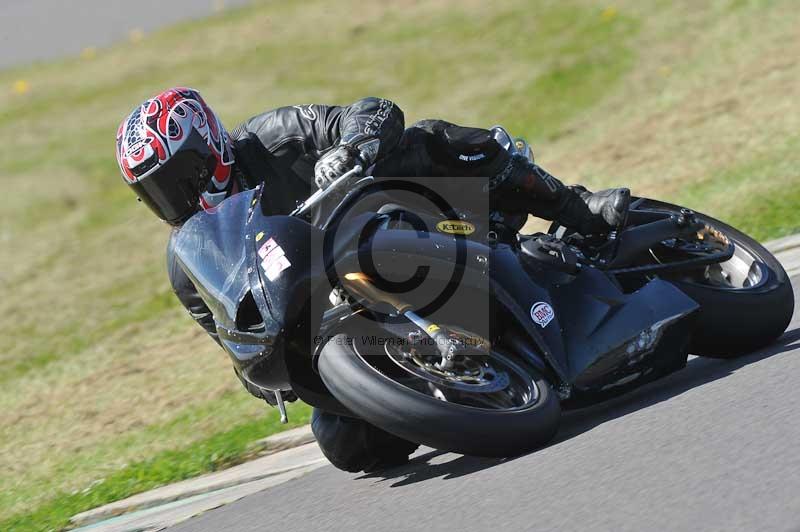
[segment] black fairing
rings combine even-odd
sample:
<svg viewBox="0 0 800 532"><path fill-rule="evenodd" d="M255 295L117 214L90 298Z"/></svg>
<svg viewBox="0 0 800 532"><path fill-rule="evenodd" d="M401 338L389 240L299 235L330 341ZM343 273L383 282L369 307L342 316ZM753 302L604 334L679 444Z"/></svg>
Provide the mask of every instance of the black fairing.
<svg viewBox="0 0 800 532"><path fill-rule="evenodd" d="M313 350L313 339L320 326L320 322L324 309L325 296L311 297L321 291L324 295L330 288L325 277L322 258L320 252L323 232L298 218L287 216L265 216L260 209L256 208L249 219L246 230L250 238L249 247L254 261L250 274L250 285L261 289L254 289L255 300L261 313L277 332L274 358L249 369L248 376L258 385L271 389L286 389L291 387L290 371L293 357L303 357L309 359ZM263 266L258 250L270 239L280 246L290 265L275 277L270 278ZM274 367L277 360L280 367Z"/></svg>
<svg viewBox="0 0 800 532"><path fill-rule="evenodd" d="M258 191L248 191L236 195L221 203L218 208L197 214L187 221L176 236L175 250L178 260L195 285L202 298L213 314L221 343L232 359L239 373L247 380L270 390L291 388L284 352L287 347L296 347L292 342L310 342L312 328L317 327L322 311L313 312L306 306L312 287L311 279L320 279L319 269L312 267L312 247L321 237L321 232L299 219L286 216L265 217L258 207ZM271 280L265 275L257 249L271 238L280 247L291 265ZM287 339L287 331L301 340Z"/></svg>
<svg viewBox="0 0 800 532"><path fill-rule="evenodd" d="M653 280L634 293L626 294L613 279L595 268L583 268L573 275L551 265L521 257L506 247L499 246L492 256L492 280L493 296L523 329L529 343L533 344L561 381L571 386L574 404L598 400L618 394L680 368L685 364L687 344L698 307L697 303L669 283L658 279ZM655 345L640 352L630 353L625 349L656 324L660 324ZM550 305L554 311L554 318L544 328L533 321L530 313L533 306L541 302Z"/></svg>
<svg viewBox="0 0 800 532"><path fill-rule="evenodd" d="M246 236L242 229L246 223L249 204L252 198L250 193L241 193L222 203L218 208L205 212L198 212L184 224L176 234L174 248L178 261L194 283L202 298L213 314L218 328L225 330L236 330L236 317L240 304L250 289L247 269L250 264L248 260L249 251L245 241Z"/></svg>
<svg viewBox="0 0 800 532"><path fill-rule="evenodd" d="M455 239L451 236L375 226L373 212L352 217L336 228L337 238L332 247L325 242L324 232L299 218L287 216L266 216L259 207L259 190L238 193L212 211L195 214L175 236L176 256L213 314L221 342L243 378L267 390L294 389L305 401L337 412L337 405L318 402L330 395L310 368L314 337L319 333L331 268L322 257L335 257L337 274L360 270L365 245L350 246L355 241L364 244L365 223L373 230L367 231L369 260L384 274L412 272L416 265L429 267L429 276L447 284L455 271L459 290L454 296L456 314L447 314L443 323L453 323L483 334L491 321L490 337L502 340L500 333L515 336L506 346L525 346L512 351L539 367L545 367L559 389L569 388L575 401L598 399L631 388L681 367L685 363L687 342L697 304L671 284L655 279L633 293L624 293L611 276L588 266L571 272L521 254L514 246L501 243L489 245L473 239ZM286 258L282 268L268 276L259 250L268 242ZM538 303L551 306L555 315L543 327L531 318L531 308ZM641 351L628 351L633 342L652 329L658 323L657 339ZM475 312L474 297L482 297L489 302L490 315Z"/></svg>
<svg viewBox="0 0 800 532"><path fill-rule="evenodd" d="M514 322L524 345L533 346L533 350L514 350L517 355L527 357L538 367L544 361L559 382L570 385L577 402L586 398L599 399L619 393L682 367L686 359L686 347L698 304L670 283L655 279L634 293L625 293L613 279L597 269L585 267L573 274L546 262L530 260L512 246L500 243L490 246L471 240L455 241L447 236L431 234L423 238L407 230L377 231L370 241L370 254L383 273L412 271L416 264L430 266L432 277L442 272L447 278L452 271L456 245L463 246L461 287L474 289L473 293L489 290L492 307L492 337L512 329L509 324ZM624 350L653 324L662 324L656 345L632 355ZM538 303L545 303L553 308L555 315L545 327L538 326L531 318L531 308ZM451 315L452 322L461 324L475 308L467 305L467 311ZM341 262L356 267L354 253L339 256ZM488 257L488 262L480 261L480 257Z"/></svg>

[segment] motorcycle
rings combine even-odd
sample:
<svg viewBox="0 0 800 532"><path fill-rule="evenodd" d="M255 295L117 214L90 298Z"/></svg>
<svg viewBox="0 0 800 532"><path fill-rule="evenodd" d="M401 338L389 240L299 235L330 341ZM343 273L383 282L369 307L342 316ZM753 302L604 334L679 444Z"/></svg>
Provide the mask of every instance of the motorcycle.
<svg viewBox="0 0 800 532"><path fill-rule="evenodd" d="M497 217L473 218L446 205L421 211L387 199L385 182L362 176L359 167L309 198L290 215L273 215L263 188L238 193L213 210L196 214L178 232L175 249L178 259L214 315L220 342L233 361L235 372L252 394L276 402L285 421L284 397L289 390L306 403L336 414L361 418L397 436L442 450L481 456L514 456L546 444L556 434L562 409L582 407L624 393L685 367L688 353L710 357L735 357L767 345L783 334L794 312L793 291L784 269L771 253L751 237L707 215L661 201L634 197L625 223L606 235L580 235L554 224L547 233L520 235ZM443 295L430 310L430 293ZM402 181L389 181L392 188L408 188ZM437 287L413 290L430 281Z"/></svg>

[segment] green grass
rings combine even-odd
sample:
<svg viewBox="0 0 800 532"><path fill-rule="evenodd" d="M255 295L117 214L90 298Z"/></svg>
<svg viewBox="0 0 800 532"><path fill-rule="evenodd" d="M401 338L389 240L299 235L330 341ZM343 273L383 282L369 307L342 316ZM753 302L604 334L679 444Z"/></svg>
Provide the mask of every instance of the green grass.
<svg viewBox="0 0 800 532"><path fill-rule="evenodd" d="M61 526L71 512L234 461L246 441L274 430L274 413L264 418L264 405L240 389L226 355L195 326L171 294L164 269L164 251L168 230L139 205L121 182L112 151L117 123L138 103L166 87L180 84L198 87L229 128L259 111L283 105L313 102L344 103L369 94L391 98L405 110L407 122L435 116L470 125L502 124L533 141L538 160L557 175L595 187L630 184L636 193L683 203L728 220L764 240L800 229L799 149L800 45L796 39L795 6L791 1L667 1L513 0L497 4L470 0L424 0L387 3L339 2L338 17L325 1L281 2L274 0L152 34L139 43L122 43L88 58L75 58L0 71L0 244L0 365L0 530L24 524L30 530ZM30 84L30 92L16 95L12 88L18 79Z"/></svg>
<svg viewBox="0 0 800 532"><path fill-rule="evenodd" d="M185 447L161 452L149 459L127 465L93 482L83 490L58 493L51 501L40 506L32 513L10 518L0 522L0 530L18 532L61 529L67 526L70 518L78 513L160 486L206 473L226 468L240 463L249 457L252 442L282 430L303 425L310 421L310 410L306 405L298 404L287 407L292 423L281 426L277 415L273 413L263 417L239 424L230 429L219 432Z"/></svg>
<svg viewBox="0 0 800 532"><path fill-rule="evenodd" d="M793 137L776 143L768 155L754 159L743 164L728 167L689 187L680 196L682 204L710 209L716 216L760 240L788 235L800 231L800 219L797 212L800 205L800 189L797 185L797 154L800 149L800 137ZM715 193L720 188L727 193L723 196Z"/></svg>

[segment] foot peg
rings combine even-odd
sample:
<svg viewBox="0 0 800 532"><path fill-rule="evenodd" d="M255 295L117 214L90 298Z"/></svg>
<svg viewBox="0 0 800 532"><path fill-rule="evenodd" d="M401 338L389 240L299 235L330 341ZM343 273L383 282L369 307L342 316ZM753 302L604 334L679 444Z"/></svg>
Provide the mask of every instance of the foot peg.
<svg viewBox="0 0 800 532"><path fill-rule="evenodd" d="M284 401L282 396L282 392L279 390L274 392L276 403L280 413L280 423L284 424L288 423L288 418Z"/></svg>

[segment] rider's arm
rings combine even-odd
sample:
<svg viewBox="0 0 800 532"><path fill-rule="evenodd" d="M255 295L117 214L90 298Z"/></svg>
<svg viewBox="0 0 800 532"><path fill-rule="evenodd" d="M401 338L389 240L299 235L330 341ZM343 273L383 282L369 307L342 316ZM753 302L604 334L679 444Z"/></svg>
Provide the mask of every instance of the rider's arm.
<svg viewBox="0 0 800 532"><path fill-rule="evenodd" d="M397 146L403 131L403 113L391 102L385 99L367 98L358 101L347 107L331 110L327 122L328 137L334 141L334 146L317 161L314 169L315 185L323 190L341 176L359 166L366 172L370 172L374 164Z"/></svg>
<svg viewBox="0 0 800 532"><path fill-rule="evenodd" d="M404 123L403 113L398 106L385 98L364 98L346 106L312 104L283 107L255 116L232 131L231 137L240 144L256 142L271 153L279 162L311 187L318 186L316 177L328 177L359 164L366 170L376 161L394 149L403 133Z"/></svg>
<svg viewBox="0 0 800 532"><path fill-rule="evenodd" d="M389 100L369 96L346 106L332 106L316 104L300 105L283 107L257 115L234 129L231 135L234 141L254 136L273 154L286 160L299 171L303 163L294 166L299 160L306 159L312 164L324 153L342 144L357 148L366 164L370 164L390 151L397 145L404 129L404 116L399 107Z"/></svg>
<svg viewBox="0 0 800 532"><path fill-rule="evenodd" d="M335 144L344 144L355 147L359 150L362 160L366 165L365 170L377 160L396 147L403 133L404 127L404 116L402 110L390 100L371 97L359 100L349 106L332 108L329 117L329 135Z"/></svg>

